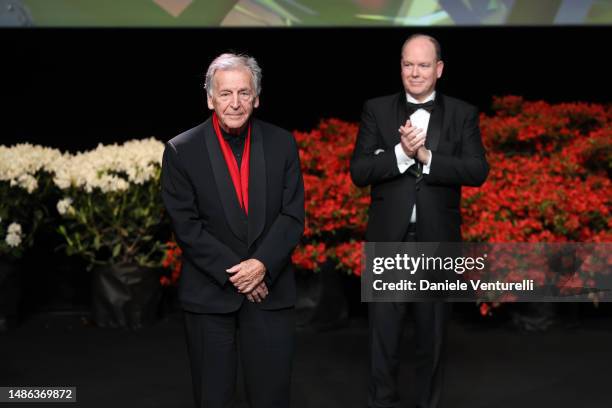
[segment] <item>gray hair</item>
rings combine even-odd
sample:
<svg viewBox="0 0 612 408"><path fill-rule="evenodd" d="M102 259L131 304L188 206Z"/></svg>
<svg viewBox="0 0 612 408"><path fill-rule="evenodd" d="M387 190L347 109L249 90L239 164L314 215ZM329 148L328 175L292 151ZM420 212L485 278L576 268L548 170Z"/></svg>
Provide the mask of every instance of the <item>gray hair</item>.
<svg viewBox="0 0 612 408"><path fill-rule="evenodd" d="M433 45L435 50L437 62L442 60L441 47L439 42L433 37L429 35L421 33L417 33L408 37L405 41L401 49L403 54L403 51L406 45L412 40L418 38L425 38L429 40Z"/></svg>
<svg viewBox="0 0 612 408"><path fill-rule="evenodd" d="M215 74L219 70L224 70L247 69L251 75L251 82L256 96L259 96L261 89L261 85L262 71L255 58L249 56L244 54L224 53L215 58L208 67L205 78L205 83L204 88L206 89L208 96L212 96L214 83L213 79Z"/></svg>

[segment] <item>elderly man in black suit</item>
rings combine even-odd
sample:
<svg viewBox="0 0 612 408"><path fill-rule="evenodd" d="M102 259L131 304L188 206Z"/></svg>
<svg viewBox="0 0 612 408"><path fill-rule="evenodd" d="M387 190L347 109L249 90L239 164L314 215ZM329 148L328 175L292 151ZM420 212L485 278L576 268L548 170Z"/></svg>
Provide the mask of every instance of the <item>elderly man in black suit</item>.
<svg viewBox="0 0 612 408"><path fill-rule="evenodd" d="M238 350L241 358L249 404L254 408L287 408L289 404L291 365L294 346L294 323L295 283L290 260L291 252L300 240L304 226L304 190L296 142L289 132L252 117L253 110L259 105L261 70L255 59L244 55L222 54L212 62L206 75L207 106L214 112L205 122L175 137L167 143L164 154L162 172L162 196L183 254L183 265L178 296L185 312L185 323L196 407L221 408L232 406L235 394Z"/></svg>
<svg viewBox="0 0 612 408"><path fill-rule="evenodd" d="M441 77L444 66L438 41L429 35L416 34L406 40L401 51L401 77L404 89L400 93L368 100L364 106L361 124L351 164L351 177L357 186L371 186L371 200L366 240L381 242L457 242L461 240L460 217L461 186L480 186L488 175L488 166L480 135L478 109L464 102L441 94L435 90L436 81ZM398 407L400 403L397 388L400 346L404 320L411 305L414 315L416 335L416 389L417 407L432 408L437 406L441 395L444 360L444 346L449 309L448 305L440 302L388 303L369 303L370 349L370 378L368 403L370 408Z"/></svg>

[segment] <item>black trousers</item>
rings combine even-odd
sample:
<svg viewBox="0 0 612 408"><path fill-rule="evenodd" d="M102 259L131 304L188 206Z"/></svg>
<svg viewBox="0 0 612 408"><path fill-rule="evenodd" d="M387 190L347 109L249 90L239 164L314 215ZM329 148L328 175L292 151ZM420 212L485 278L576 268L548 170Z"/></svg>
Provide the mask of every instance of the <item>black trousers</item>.
<svg viewBox="0 0 612 408"><path fill-rule="evenodd" d="M272 311L262 310L255 304L245 300L238 311L226 314L204 314L185 312L185 323L195 402L195 408L228 408L234 406L237 378L238 354L240 356L243 369L247 400L251 408L288 408L290 399L291 365L294 351L295 333L295 314L293 308Z"/></svg>
<svg viewBox="0 0 612 408"><path fill-rule="evenodd" d="M442 391L447 323L450 316L451 303L429 302L398 303L392 302L373 302L369 304L369 343L370 377L368 393L368 408L395 408L400 406L398 390L398 376L402 335L408 313L412 311L415 324L416 358L416 380L415 387L417 408L434 408L438 406ZM413 224L403 240L409 242L416 242L416 228Z"/></svg>
<svg viewBox="0 0 612 408"><path fill-rule="evenodd" d="M405 319L411 310L414 316L416 343L416 382L414 386L416 393L417 408L436 408L442 392L443 376L445 355L444 351L447 321L451 304L439 302L426 302L404 303L381 302L369 304L370 377L368 399L368 407L373 408L395 408L400 406L397 381L400 361L400 351Z"/></svg>

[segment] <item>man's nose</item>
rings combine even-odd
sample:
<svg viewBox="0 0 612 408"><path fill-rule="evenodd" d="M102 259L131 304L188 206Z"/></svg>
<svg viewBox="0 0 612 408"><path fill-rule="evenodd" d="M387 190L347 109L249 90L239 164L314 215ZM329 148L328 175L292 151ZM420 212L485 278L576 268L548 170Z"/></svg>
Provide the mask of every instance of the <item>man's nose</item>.
<svg viewBox="0 0 612 408"><path fill-rule="evenodd" d="M240 104L239 103L239 96L237 93L232 95L231 103L231 107L235 109L239 108Z"/></svg>
<svg viewBox="0 0 612 408"><path fill-rule="evenodd" d="M417 67L414 67L411 72L411 76L414 77L418 77L419 75L419 71Z"/></svg>

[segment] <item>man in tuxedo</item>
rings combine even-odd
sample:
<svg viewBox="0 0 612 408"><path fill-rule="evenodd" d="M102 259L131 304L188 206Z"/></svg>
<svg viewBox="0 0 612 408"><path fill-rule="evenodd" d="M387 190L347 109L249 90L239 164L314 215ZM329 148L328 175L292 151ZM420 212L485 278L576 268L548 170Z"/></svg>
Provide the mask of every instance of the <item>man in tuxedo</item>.
<svg viewBox="0 0 612 408"><path fill-rule="evenodd" d="M178 296L184 310L186 332L196 408L233 407L236 386L238 350L241 358L248 402L252 408L288 408L289 402L291 364L294 346L294 323L295 283L289 256L302 235L304 224L304 190L296 142L289 132L251 116L258 105L262 71L253 57L223 53L211 63L206 74L207 103L213 115L201 124L168 141L164 152L162 172L162 196L183 254L183 264Z"/></svg>
<svg viewBox="0 0 612 408"><path fill-rule="evenodd" d="M368 100L364 105L361 124L351 162L351 176L356 186L371 186L371 200L366 240L377 242L456 242L461 240L460 223L461 185L480 186L486 179L488 167L480 134L477 108L457 99L443 95L435 90L436 81L441 77L444 68L438 41L428 35L416 34L406 40L401 51L401 77L404 89L400 93ZM390 303L371 303L369 305L370 380L368 403L370 408L398 407L400 403L397 387L397 379L400 360L399 353L404 321L411 305L415 323L416 351L416 401L419 408L432 408L437 406L441 395L446 329L450 306L442 302Z"/></svg>

